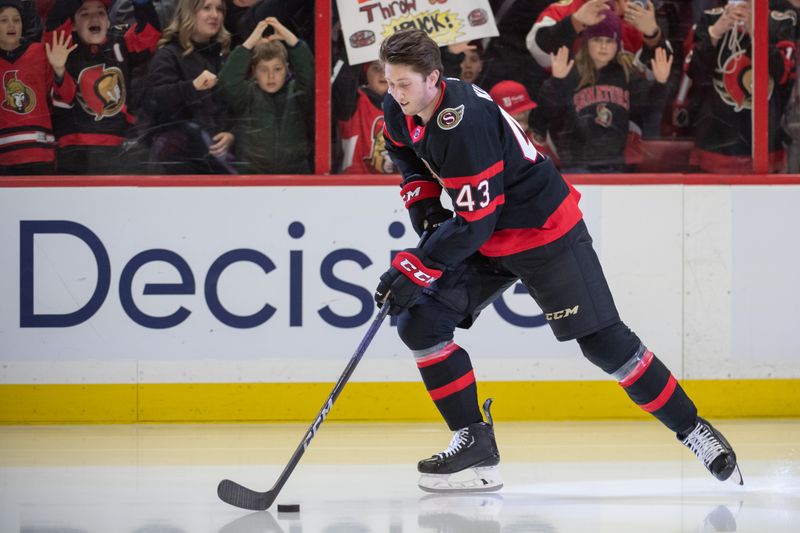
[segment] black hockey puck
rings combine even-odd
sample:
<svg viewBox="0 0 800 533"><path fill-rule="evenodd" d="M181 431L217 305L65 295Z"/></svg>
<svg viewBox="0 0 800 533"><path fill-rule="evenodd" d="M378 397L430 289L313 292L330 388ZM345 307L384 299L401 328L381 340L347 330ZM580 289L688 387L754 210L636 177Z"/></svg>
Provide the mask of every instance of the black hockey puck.
<svg viewBox="0 0 800 533"><path fill-rule="evenodd" d="M278 512L285 513L300 513L300 504L279 504L277 507Z"/></svg>

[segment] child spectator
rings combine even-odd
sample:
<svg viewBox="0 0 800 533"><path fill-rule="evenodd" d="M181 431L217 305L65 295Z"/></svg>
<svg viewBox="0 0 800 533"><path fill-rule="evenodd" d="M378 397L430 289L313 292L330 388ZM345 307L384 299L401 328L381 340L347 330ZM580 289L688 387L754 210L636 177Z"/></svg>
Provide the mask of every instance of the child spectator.
<svg viewBox="0 0 800 533"><path fill-rule="evenodd" d="M172 22L165 30L157 51L151 62L146 91L141 104L150 122L151 160L160 163L163 171L175 174L199 174L236 173L230 164L234 136L228 127L226 110L217 86L219 73L229 50L230 35L223 25L225 6L223 0L180 0Z"/></svg>
<svg viewBox="0 0 800 533"><path fill-rule="evenodd" d="M706 10L696 28L689 72L700 105L695 124L695 150L690 161L700 166L703 171L715 173L738 173L749 170L752 164L752 71L750 27L751 7L749 1ZM778 126L787 99L794 68L796 15L771 9L768 22L769 56L769 169L774 172L784 168L784 158Z"/></svg>
<svg viewBox="0 0 800 533"><path fill-rule="evenodd" d="M72 31L74 42L79 46L68 58L66 69L76 81L77 92L74 100L64 107L59 106L54 110L53 119L58 144L57 171L66 174L112 174L125 170L122 146L135 119L127 110L133 68L150 57L160 36L156 13L150 0L135 0L138 24L134 27L111 27L107 11L111 0L57 0L49 12L46 28L49 40L53 31Z"/></svg>
<svg viewBox="0 0 800 533"><path fill-rule="evenodd" d="M234 133L237 140L236 151L242 173L255 174L271 174L278 173L295 174L310 173L312 147L310 132L314 98L313 91L313 57L310 49L274 17L268 17L260 22L245 42L233 50L220 75L222 91L234 119ZM275 32L264 39L263 34L268 27ZM295 77L289 80L289 64ZM253 79L246 79L252 67Z"/></svg>
<svg viewBox="0 0 800 533"><path fill-rule="evenodd" d="M2 82L4 96L0 106L0 175L13 175L49 174L54 172L55 145L49 103L51 97L56 101L70 101L74 98L75 84L64 68L68 56L76 47L71 45L71 36L66 33L59 33L54 37L52 45L33 42L23 38L22 3L18 0L0 0L0 78Z"/></svg>
<svg viewBox="0 0 800 533"><path fill-rule="evenodd" d="M539 153L548 157L558 166L559 162L555 152L547 139L547 126L546 119L541 112L536 112L538 107L537 103L531 100L526 88L521 83L510 80L505 80L496 84L489 92L491 98L518 123L536 148Z"/></svg>
<svg viewBox="0 0 800 533"><path fill-rule="evenodd" d="M378 60L361 65L343 66L333 85L332 105L342 146L342 157L341 172L347 174L392 173L396 171L385 147L383 131L384 120L383 113L383 101L388 88L383 68ZM366 82L359 86L359 73L363 73Z"/></svg>
<svg viewBox="0 0 800 533"><path fill-rule="evenodd" d="M656 83L647 82L631 66L629 56L621 54L621 23L617 15L610 11L602 21L587 28L582 35L582 45L574 60L569 60L570 54L568 47L563 47L550 58L553 77L543 84L540 104L544 107L554 141L564 172L618 172L624 170L624 153L632 114L648 106L661 107L665 98L665 85L673 62L664 49L657 49L651 64Z"/></svg>

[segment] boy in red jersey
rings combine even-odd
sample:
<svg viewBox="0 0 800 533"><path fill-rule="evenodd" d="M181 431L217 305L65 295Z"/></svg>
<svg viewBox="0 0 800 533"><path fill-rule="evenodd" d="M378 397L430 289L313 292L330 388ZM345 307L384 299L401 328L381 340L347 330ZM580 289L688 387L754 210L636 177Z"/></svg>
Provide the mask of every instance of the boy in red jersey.
<svg viewBox="0 0 800 533"><path fill-rule="evenodd" d="M51 98L56 103L73 100L76 85L65 69L66 58L75 48L68 34L61 33L55 36L52 44L44 45L23 39L22 9L19 0L0 0L0 76L3 91L0 106L0 175L24 175L52 173L54 169L55 145L51 122L50 105Z"/></svg>

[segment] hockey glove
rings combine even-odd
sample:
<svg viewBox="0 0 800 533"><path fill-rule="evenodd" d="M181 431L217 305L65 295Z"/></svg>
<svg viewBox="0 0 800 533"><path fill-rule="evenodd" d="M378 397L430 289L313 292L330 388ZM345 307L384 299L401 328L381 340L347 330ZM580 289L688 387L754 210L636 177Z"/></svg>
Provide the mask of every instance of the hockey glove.
<svg viewBox="0 0 800 533"><path fill-rule="evenodd" d="M422 180L408 182L401 190L401 195L408 210L412 226L416 233L421 236L424 231L432 232L442 223L453 217L453 212L443 207L440 202L441 188L438 183Z"/></svg>
<svg viewBox="0 0 800 533"><path fill-rule="evenodd" d="M441 270L427 266L421 258L426 257L419 248L411 248L397 254L392 262L392 266L382 275L374 296L379 309L388 302L390 306L388 314L394 316L413 306L421 294L423 289L429 286L443 274ZM428 264L434 264L431 260L427 260Z"/></svg>

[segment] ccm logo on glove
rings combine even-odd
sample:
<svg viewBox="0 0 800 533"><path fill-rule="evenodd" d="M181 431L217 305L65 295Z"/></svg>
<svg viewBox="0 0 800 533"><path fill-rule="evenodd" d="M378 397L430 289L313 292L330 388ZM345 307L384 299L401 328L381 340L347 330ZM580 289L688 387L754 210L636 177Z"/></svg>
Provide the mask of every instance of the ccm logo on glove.
<svg viewBox="0 0 800 533"><path fill-rule="evenodd" d="M419 286L427 287L442 275L442 271L426 267L419 258L412 254L404 251L397 254L393 260L392 265Z"/></svg>

